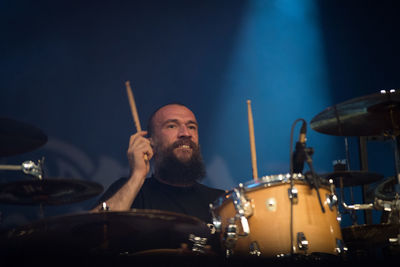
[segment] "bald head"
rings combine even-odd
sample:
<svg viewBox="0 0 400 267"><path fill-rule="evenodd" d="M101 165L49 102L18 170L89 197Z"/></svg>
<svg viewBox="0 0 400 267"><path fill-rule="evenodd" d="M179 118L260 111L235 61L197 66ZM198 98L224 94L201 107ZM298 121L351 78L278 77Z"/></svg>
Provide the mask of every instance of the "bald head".
<svg viewBox="0 0 400 267"><path fill-rule="evenodd" d="M167 114L172 111L173 112L177 112L175 111L180 110L182 112L186 112L191 113L194 119L195 119L196 121L195 116L191 110L184 105L179 103L173 103L162 106L152 113L148 121L147 126L148 135L150 138L153 134L155 129L155 122L159 122L160 116Z"/></svg>
<svg viewBox="0 0 400 267"><path fill-rule="evenodd" d="M198 126L196 118L192 111L185 106L180 104L168 104L158 109L151 117L148 130L150 143L154 151L155 173L155 177L168 183L176 185L189 185L200 178L204 177L205 173L204 164L201 156L198 135Z"/></svg>

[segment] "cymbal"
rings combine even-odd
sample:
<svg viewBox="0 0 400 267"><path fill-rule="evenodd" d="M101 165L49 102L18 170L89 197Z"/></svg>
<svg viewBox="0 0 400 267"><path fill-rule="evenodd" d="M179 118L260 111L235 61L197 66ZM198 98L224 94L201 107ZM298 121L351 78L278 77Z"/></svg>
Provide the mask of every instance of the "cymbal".
<svg viewBox="0 0 400 267"><path fill-rule="evenodd" d="M46 205L60 205L83 201L100 194L104 189L102 185L91 181L86 181L75 179L52 179L47 178L40 180L29 180L12 182L10 183L0 184L0 203L24 205L37 205L41 204Z"/></svg>
<svg viewBox="0 0 400 267"><path fill-rule="evenodd" d="M377 93L352 99L327 108L315 116L310 123L310 127L320 133L338 136L377 136L386 134L389 135L398 135L400 128L400 91L396 91L383 93Z"/></svg>
<svg viewBox="0 0 400 267"><path fill-rule="evenodd" d="M0 248L4 246L10 250L17 248L29 251L33 249L43 253L55 250L62 253L73 250L71 254L76 253L97 253L101 254L108 253L127 254L151 249L164 248L180 248L182 243L189 243L190 234L207 239L211 234L210 230L206 224L198 218L178 213L156 210L134 209L130 211L113 211L87 212L47 218L33 223L9 230L0 235Z"/></svg>
<svg viewBox="0 0 400 267"><path fill-rule="evenodd" d="M9 118L0 118L0 157L5 156L11 156L31 151L36 149L42 146L46 143L48 139L46 135L39 129L29 124L22 122L17 121Z"/></svg>
<svg viewBox="0 0 400 267"><path fill-rule="evenodd" d="M389 238L397 238L397 236L400 232L400 224L374 224L370 225L353 225L348 227L342 228L342 233L344 241L348 247L353 247L370 247L382 245L389 245Z"/></svg>
<svg viewBox="0 0 400 267"><path fill-rule="evenodd" d="M368 184L381 180L384 176L380 174L371 172L363 171L336 171L319 175L323 178L327 179L331 179L333 180L336 187L340 187L340 179L342 176L343 180L343 185L344 187L361 185Z"/></svg>

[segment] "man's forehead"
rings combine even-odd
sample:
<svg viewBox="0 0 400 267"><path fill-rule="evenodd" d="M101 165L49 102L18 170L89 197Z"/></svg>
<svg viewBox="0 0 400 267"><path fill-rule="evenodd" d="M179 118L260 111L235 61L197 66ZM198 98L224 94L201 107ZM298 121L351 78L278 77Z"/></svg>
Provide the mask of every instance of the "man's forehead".
<svg viewBox="0 0 400 267"><path fill-rule="evenodd" d="M186 107L181 105L172 104L163 107L159 109L156 113L154 118L156 122L161 123L168 120L180 120L197 122L195 116L191 110Z"/></svg>

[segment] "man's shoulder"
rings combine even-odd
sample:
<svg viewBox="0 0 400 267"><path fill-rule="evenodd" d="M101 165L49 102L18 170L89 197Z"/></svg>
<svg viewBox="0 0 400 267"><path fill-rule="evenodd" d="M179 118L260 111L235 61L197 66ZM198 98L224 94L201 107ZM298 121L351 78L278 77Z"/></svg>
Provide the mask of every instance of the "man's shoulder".
<svg viewBox="0 0 400 267"><path fill-rule="evenodd" d="M152 176L151 176L147 178L146 178L142 187L142 191L149 191L153 192L155 190L157 191L162 189L163 190L173 190L174 192L178 191L179 192L181 188L178 187L161 184L157 179ZM193 189L199 193L203 194L210 195L217 197L225 193L227 191L220 189L211 187L198 182L188 191L192 191ZM183 190L182 192L188 192L187 190Z"/></svg>
<svg viewBox="0 0 400 267"><path fill-rule="evenodd" d="M211 187L207 185L199 183L197 183L197 187L201 190L211 193L215 194L216 195L221 195L225 193L226 191L222 189Z"/></svg>

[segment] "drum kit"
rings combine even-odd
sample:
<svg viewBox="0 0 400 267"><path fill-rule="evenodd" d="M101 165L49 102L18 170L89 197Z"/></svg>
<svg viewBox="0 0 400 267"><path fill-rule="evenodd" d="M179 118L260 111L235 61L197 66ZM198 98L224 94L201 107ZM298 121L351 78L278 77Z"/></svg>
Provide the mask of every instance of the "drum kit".
<svg viewBox="0 0 400 267"><path fill-rule="evenodd" d="M363 169L358 171L350 170L348 160L334 161L334 172L317 175L312 166L312 149L303 147L303 153L309 154L304 159L309 163L311 172L305 173L292 173L265 176L242 184L230 191L210 205L214 223L226 257L243 257L256 256L270 258L300 258L310 260L324 260L339 259L343 261L371 260L400 257L400 202L399 198L400 190L399 158L400 92L395 90L383 90L378 93L357 98L329 107L318 114L312 119L310 125L313 130L325 134L344 137L348 156L348 146L347 137L357 137L361 139L369 137L381 136L392 139L395 145L396 177L384 181L384 176L367 170L365 162L365 153L360 156ZM381 182L375 190L373 203L349 204L344 200L344 188L363 187L376 182ZM382 220L380 224L373 224L367 221L361 225L354 223L348 227L340 227L343 212L353 214L357 211L369 212L373 210L387 214L388 219ZM365 142L360 142L361 152L365 152Z"/></svg>
<svg viewBox="0 0 400 267"><path fill-rule="evenodd" d="M351 100L329 107L314 117L309 125L313 130L325 134L344 137L355 136L361 138L372 136L385 136L393 139L395 146L396 177L383 181L383 175L363 169L359 171L350 170L345 162L337 162L334 172L322 174L315 173L310 162L311 149L306 149L306 159L311 171L305 173L292 171L286 174L268 175L240 184L210 204L210 210L213 220L212 227L193 216L157 210L135 210L120 212L106 210L45 218L33 223L0 232L0 254L8 259L18 257L21 250L41 260L50 253L54 255L68 254L89 255L101 258L105 255L131 260L138 257L171 256L206 256L213 259L304 259L313 261L358 259L368 256L371 250L377 248L392 252L391 256L395 257L400 246L400 202L399 198L400 168L398 137L400 128L400 92L389 90ZM103 187L97 183L73 179L45 178L43 174L43 159L37 163L28 160L20 165L0 165L0 170L11 170L20 171L33 177L29 180L0 184L0 203L22 205L62 205L82 201L101 194ZM0 120L0 157L15 155L31 151L45 144L48 138L39 129L27 124L4 118ZM382 181L375 190L374 203L349 204L344 201L344 189L368 184ZM377 210L388 217L380 224L366 223L362 225L355 224L348 227L341 227L342 210L349 213ZM216 238L218 245L210 244L209 241Z"/></svg>

